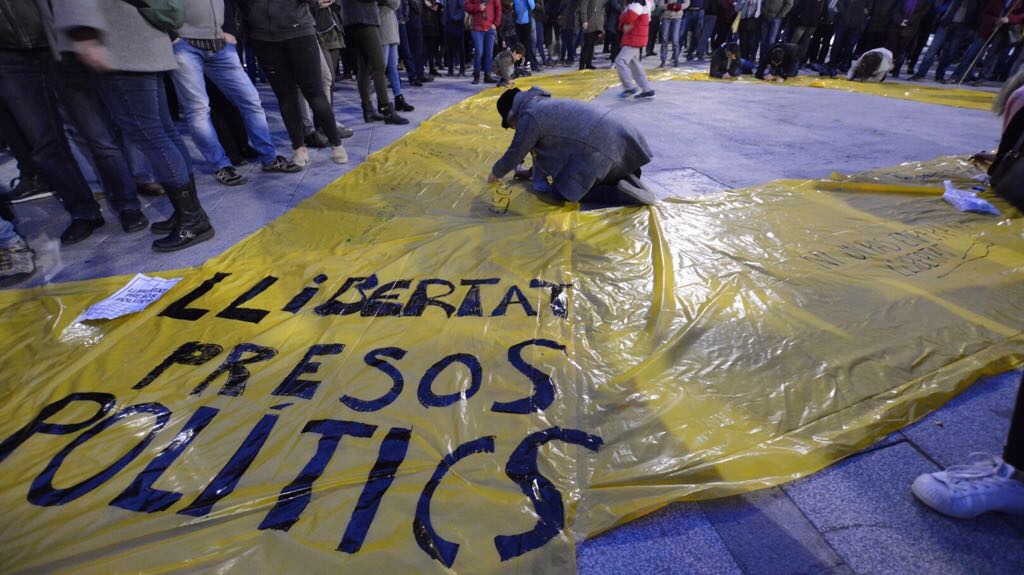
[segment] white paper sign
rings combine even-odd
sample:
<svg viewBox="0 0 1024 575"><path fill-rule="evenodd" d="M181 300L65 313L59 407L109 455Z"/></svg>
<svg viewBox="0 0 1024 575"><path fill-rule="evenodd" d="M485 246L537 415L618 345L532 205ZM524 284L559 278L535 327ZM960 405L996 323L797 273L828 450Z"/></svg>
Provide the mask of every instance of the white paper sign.
<svg viewBox="0 0 1024 575"><path fill-rule="evenodd" d="M150 304L159 299L183 278L168 279L149 277L142 274L138 274L122 288L111 296L91 306L74 321L77 322L102 319L114 319L122 316L144 310Z"/></svg>

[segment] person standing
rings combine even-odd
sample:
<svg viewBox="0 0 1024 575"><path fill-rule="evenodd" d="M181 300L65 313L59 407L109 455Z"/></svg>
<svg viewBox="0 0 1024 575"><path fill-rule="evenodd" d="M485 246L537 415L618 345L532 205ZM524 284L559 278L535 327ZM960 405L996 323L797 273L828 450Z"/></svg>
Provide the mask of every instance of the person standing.
<svg viewBox="0 0 1024 575"><path fill-rule="evenodd" d="M595 43L604 31L604 0L580 0L578 20L583 39L580 55L579 70L595 69L593 62Z"/></svg>
<svg viewBox="0 0 1024 575"><path fill-rule="evenodd" d="M827 9L827 0L796 0L790 15L789 26L792 30L788 41L798 46L798 58L801 66L805 62L808 49L811 41L821 17L821 11Z"/></svg>
<svg viewBox="0 0 1024 575"><path fill-rule="evenodd" d="M481 80L481 70L483 74L483 83L496 83L490 73L492 64L497 26L502 17L501 0L466 0L466 11L471 14L471 32L474 50L473 61L473 84L479 84Z"/></svg>
<svg viewBox="0 0 1024 575"><path fill-rule="evenodd" d="M145 156L175 210L168 220L152 223L151 230L168 235L153 242L153 250L160 252L176 251L210 239L214 236L214 229L200 203L188 151L173 124L168 105L164 73L175 69L177 65L168 35L145 20L136 8L119 0L50 0L54 10L54 30L70 40L69 51L97 73L97 89L114 122Z"/></svg>
<svg viewBox="0 0 1024 575"><path fill-rule="evenodd" d="M835 36L830 58L827 65L833 77L840 72L846 72L850 67L853 57L854 47L858 45L861 33L864 28L865 20L870 10L866 4L867 0L839 0L836 15L834 19Z"/></svg>
<svg viewBox="0 0 1024 575"><path fill-rule="evenodd" d="M935 72L935 81L941 83L946 83L945 73L967 38L978 15L978 0L951 0L948 4L945 11L938 15L938 26L935 32L931 45L923 57L915 73L911 76L910 80L919 80L924 78L936 59L940 55L939 64Z"/></svg>
<svg viewBox="0 0 1024 575"><path fill-rule="evenodd" d="M211 117L210 97L207 93L205 79L209 78L241 114L249 140L258 153L264 171L293 173L301 171L301 167L278 155L270 137L270 129L257 91L241 65L234 36L221 30L225 21L224 0L189 0L185 5L184 25L177 32L179 38L173 42L174 57L178 65L172 75L177 94L196 146L209 164L213 167L217 181L226 185L242 185L246 180L235 169L218 139Z"/></svg>
<svg viewBox="0 0 1024 575"><path fill-rule="evenodd" d="M686 46L686 60L691 62L695 58L698 48L700 36L703 29L704 13L704 8L705 0L690 0L690 4L685 10L683 19L681 43Z"/></svg>
<svg viewBox="0 0 1024 575"><path fill-rule="evenodd" d="M682 27L686 10L690 4L690 0L658 0L658 5L662 7L660 38L661 45L660 50L660 67L666 67L668 52L668 45L672 46L672 66L678 66L681 47L681 41Z"/></svg>
<svg viewBox="0 0 1024 575"><path fill-rule="evenodd" d="M428 69L428 75L424 78L432 78L440 75L437 68L442 66L440 61L443 43L443 33L441 21L441 4L439 0L423 0L424 8L422 19L424 42L424 55Z"/></svg>
<svg viewBox="0 0 1024 575"><path fill-rule="evenodd" d="M604 29L606 45L610 46L610 59L614 62L619 52L621 46L620 37L619 17L624 9L624 4L623 0L605 0L605 24Z"/></svg>
<svg viewBox="0 0 1024 575"><path fill-rule="evenodd" d="M775 44L778 38L782 22L792 8L795 0L762 0L760 20L760 36L762 59L764 54Z"/></svg>
<svg viewBox="0 0 1024 575"><path fill-rule="evenodd" d="M368 122L383 121L387 124L402 125L409 124L408 120L398 115L388 96L380 29L381 22L376 0L342 0L342 17L347 45L355 51L357 59L357 84L360 97L364 120ZM378 107L374 108L371 93L371 80L377 97Z"/></svg>
<svg viewBox="0 0 1024 575"><path fill-rule="evenodd" d="M331 147L332 159L337 163L346 163L348 159L325 88L321 67L321 52L315 33L315 25L307 3L303 0L238 0L240 15L252 47L280 105L281 114L293 148L292 162L303 167L310 162L305 142L301 98L305 98L312 112L315 128L326 137ZM334 0L318 0L321 6L329 6Z"/></svg>
<svg viewBox="0 0 1024 575"><path fill-rule="evenodd" d="M407 103L402 92L400 78L398 71L398 60L399 54L398 45L400 37L396 12L400 8L401 0L380 0L378 4L379 15L381 24L380 29L382 54L385 61L386 74L389 80L394 98L394 107L397 111L406 112L414 111L414 107Z"/></svg>
<svg viewBox="0 0 1024 575"><path fill-rule="evenodd" d="M760 42L761 31L759 22L762 8L762 0L736 0L736 10L740 17L739 35L741 52L741 58L750 61L756 61Z"/></svg>
<svg viewBox="0 0 1024 575"><path fill-rule="evenodd" d="M897 79L904 60L906 51L917 33L924 19L931 7L929 0L897 0L890 18L886 46L893 54L893 64L892 77Z"/></svg>
<svg viewBox="0 0 1024 575"><path fill-rule="evenodd" d="M641 60L648 36L652 0L631 0L619 19L619 24L622 33L621 46L616 58L614 64L624 88L618 97L625 98L635 95L636 98L652 98L655 94L654 90L647 78L642 65Z"/></svg>
<svg viewBox="0 0 1024 575"><path fill-rule="evenodd" d="M716 29L719 15L722 9L721 4L722 0L704 0L704 14L702 27L697 45L697 61L703 62L705 55L717 48L717 45L711 45L711 41Z"/></svg>

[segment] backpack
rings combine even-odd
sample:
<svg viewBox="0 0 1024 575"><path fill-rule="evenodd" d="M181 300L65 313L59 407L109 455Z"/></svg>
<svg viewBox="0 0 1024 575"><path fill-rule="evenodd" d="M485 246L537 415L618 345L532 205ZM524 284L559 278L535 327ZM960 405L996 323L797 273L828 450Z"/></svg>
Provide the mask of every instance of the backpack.
<svg viewBox="0 0 1024 575"><path fill-rule="evenodd" d="M184 22L186 0L122 0L135 7L143 18L154 27L161 31L170 33L180 28Z"/></svg>

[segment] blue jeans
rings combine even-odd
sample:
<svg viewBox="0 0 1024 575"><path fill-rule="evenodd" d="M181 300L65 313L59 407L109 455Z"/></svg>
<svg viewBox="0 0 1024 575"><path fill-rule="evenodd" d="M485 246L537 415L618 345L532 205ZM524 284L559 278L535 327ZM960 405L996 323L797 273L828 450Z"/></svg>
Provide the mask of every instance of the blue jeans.
<svg viewBox="0 0 1024 575"><path fill-rule="evenodd" d="M195 144L207 162L216 170L232 165L219 141L211 119L211 109L203 75L210 79L239 111L251 143L259 155L260 161L265 164L273 162L276 156L276 149L271 140L268 122L257 91L242 66L235 46L227 45L219 51L208 51L195 48L182 39L173 45L174 52L178 67L173 73L175 88Z"/></svg>
<svg viewBox="0 0 1024 575"><path fill-rule="evenodd" d="M473 64L475 73L481 72L481 64L485 74L490 74L492 64L493 52L496 31L492 29L485 32L473 30L471 34L474 48L474 59Z"/></svg>
<svg viewBox="0 0 1024 575"><path fill-rule="evenodd" d="M385 73L391 86L393 95L397 97L402 94L400 80L397 67L398 63L398 44L389 44L382 47L385 64Z"/></svg>
<svg viewBox="0 0 1024 575"><path fill-rule="evenodd" d="M672 56L673 62L677 62L679 54L681 29L682 19L671 19L662 17L661 21L660 36L661 46L660 55L661 61L663 64L666 60L669 42L672 46Z"/></svg>
<svg viewBox="0 0 1024 575"><path fill-rule="evenodd" d="M100 76L99 92L115 123L146 158L158 182L166 187L181 188L189 184L193 176L193 170L188 150L174 125L169 111L163 75L158 73L111 72Z"/></svg>
<svg viewBox="0 0 1024 575"><path fill-rule="evenodd" d="M74 219L94 219L100 217L100 209L68 145L55 94L54 63L48 49L12 51L0 49L0 101L16 121L32 151L31 158L37 170L55 190L64 207Z"/></svg>
<svg viewBox="0 0 1024 575"><path fill-rule="evenodd" d="M833 43L832 52L828 62L828 66L833 69L848 70L850 66L854 47L858 43L861 33L861 28L851 28L843 26L836 26L835 31L835 38Z"/></svg>
<svg viewBox="0 0 1024 575"><path fill-rule="evenodd" d="M917 74L923 76L927 73L941 50L941 56L935 75L936 80L943 80L947 69L958 52L964 40L970 31L965 24L953 24L949 27L941 26L936 30L931 45L923 57L917 70Z"/></svg>
<svg viewBox="0 0 1024 575"><path fill-rule="evenodd" d="M535 18L531 20L534 27L534 31L532 38L534 52L538 60L542 64L548 64L548 56L544 39L544 25L542 21Z"/></svg>
<svg viewBox="0 0 1024 575"><path fill-rule="evenodd" d="M760 25L761 55L762 59L766 55L773 44L777 41L779 32L781 27L781 18L770 19L762 17L759 19Z"/></svg>
<svg viewBox="0 0 1024 575"><path fill-rule="evenodd" d="M67 57L57 64L56 87L62 103L77 134L77 140L90 158L111 206L116 213L128 209L139 210L141 205L135 189L135 181L132 175L129 150L123 148L120 134L115 127L108 111L98 95L97 88L98 76L74 58Z"/></svg>
<svg viewBox="0 0 1024 575"><path fill-rule="evenodd" d="M703 28L704 14L704 10L687 10L685 13L683 26L682 39L687 47L687 58L693 58L697 50Z"/></svg>
<svg viewBox="0 0 1024 575"><path fill-rule="evenodd" d="M14 227L12 223L0 217L0 248L6 248L11 247L21 239Z"/></svg>
<svg viewBox="0 0 1024 575"><path fill-rule="evenodd" d="M697 55L702 58L712 50L709 47L710 42L716 28L717 20L717 15L709 15L705 14L703 18L703 23L699 42L697 48Z"/></svg>

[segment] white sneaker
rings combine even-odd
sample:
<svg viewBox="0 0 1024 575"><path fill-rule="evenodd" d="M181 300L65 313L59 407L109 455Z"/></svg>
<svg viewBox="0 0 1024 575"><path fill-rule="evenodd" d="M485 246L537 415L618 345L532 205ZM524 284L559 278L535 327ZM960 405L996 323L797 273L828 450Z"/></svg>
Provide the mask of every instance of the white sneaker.
<svg viewBox="0 0 1024 575"><path fill-rule="evenodd" d="M658 199L655 193L649 188L638 178L631 174L618 182L617 189L622 193L628 195L636 200L640 203L649 205L657 203Z"/></svg>
<svg viewBox="0 0 1024 575"><path fill-rule="evenodd" d="M332 158L335 163L340 164L344 164L348 162L348 157L347 152L343 145L340 144L331 148L332 152Z"/></svg>
<svg viewBox="0 0 1024 575"><path fill-rule="evenodd" d="M1013 478L1015 468L992 455L983 453L972 453L968 464L949 467L944 471L921 475L916 478L912 486L912 491L919 500L940 513L957 518L972 518L991 510L1024 515L1024 482Z"/></svg>
<svg viewBox="0 0 1024 575"><path fill-rule="evenodd" d="M293 150L293 155L291 159L291 162L297 165L304 167L309 165L310 160L307 147L301 147Z"/></svg>

